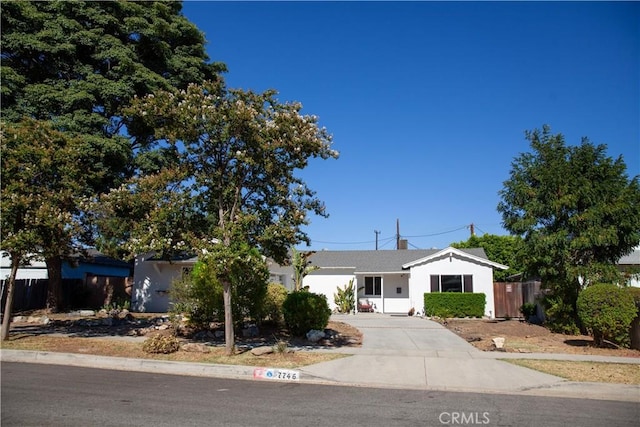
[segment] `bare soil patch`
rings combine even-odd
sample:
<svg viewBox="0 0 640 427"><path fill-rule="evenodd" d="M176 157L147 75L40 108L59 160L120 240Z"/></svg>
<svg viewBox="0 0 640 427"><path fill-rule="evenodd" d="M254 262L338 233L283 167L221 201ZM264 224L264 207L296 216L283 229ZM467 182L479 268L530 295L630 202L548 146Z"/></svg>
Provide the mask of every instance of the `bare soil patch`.
<svg viewBox="0 0 640 427"><path fill-rule="evenodd" d="M239 333L236 339L237 355L224 356L224 337L214 332L222 325L214 325L213 329L205 331L181 330L178 337L182 344L195 343L205 344L209 351L205 353L180 350L170 354L148 354L141 349L145 338L160 334L165 335L174 334L175 330L167 315L147 313L124 313L114 317L102 314L87 316L66 313L50 314L39 312L17 313L19 321L12 322L9 340L1 343L4 349L33 350L134 358L257 366L267 366L285 368L293 368L335 359L345 355L303 351L291 351L292 346L313 349L351 347L361 346L363 336L359 330L343 322L330 322L325 330L327 338L314 343L299 337L292 337L285 328L267 324L257 328L257 334L246 338ZM250 353L251 348L262 346L273 346L279 342L285 342L289 351L255 356Z"/></svg>
<svg viewBox="0 0 640 427"><path fill-rule="evenodd" d="M505 359L504 361L540 371L567 379L571 381L584 382L602 382L633 385L640 384L640 364L632 364L606 363L549 360L513 359Z"/></svg>
<svg viewBox="0 0 640 427"><path fill-rule="evenodd" d="M500 337L505 338L505 351L521 353L559 353L589 355L628 357L636 357L640 359L640 350L617 348L595 348L592 337L581 335L566 335L553 333L543 326L531 324L520 320L455 319L451 319L443 323L447 328L468 341L477 348L484 351L494 350L491 338Z"/></svg>

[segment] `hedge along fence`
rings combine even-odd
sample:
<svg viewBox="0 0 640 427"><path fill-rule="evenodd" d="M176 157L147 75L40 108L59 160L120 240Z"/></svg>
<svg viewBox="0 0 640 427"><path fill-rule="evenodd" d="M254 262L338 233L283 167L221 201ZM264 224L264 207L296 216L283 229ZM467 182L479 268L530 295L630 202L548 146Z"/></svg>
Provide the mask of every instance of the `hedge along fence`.
<svg viewBox="0 0 640 427"><path fill-rule="evenodd" d="M485 293L471 293L445 292L443 293L424 293L424 301L425 313L427 316L448 317L483 317L485 311L486 297Z"/></svg>

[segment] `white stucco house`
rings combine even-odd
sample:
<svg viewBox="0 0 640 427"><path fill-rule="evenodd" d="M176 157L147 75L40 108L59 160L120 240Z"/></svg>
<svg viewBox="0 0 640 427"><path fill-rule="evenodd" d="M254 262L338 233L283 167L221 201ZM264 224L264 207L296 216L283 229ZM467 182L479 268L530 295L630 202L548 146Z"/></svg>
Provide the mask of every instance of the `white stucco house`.
<svg viewBox="0 0 640 427"><path fill-rule="evenodd" d="M133 311L162 313L167 312L170 308L171 301L169 292L172 282L185 274L190 274L193 267L198 260L197 256L176 257L169 260L158 259L153 251L136 257L134 269L134 280L131 304ZM281 266L267 259L270 275L270 282L283 284L289 291L293 288L292 267Z"/></svg>
<svg viewBox="0 0 640 427"><path fill-rule="evenodd" d="M424 294L431 292L463 292L484 293L486 297L485 316L493 318L495 314L493 290L493 269L507 269L507 266L489 260L482 248L462 249L449 247L445 249L408 250L318 251L310 257L311 263L320 268L303 278L303 285L308 286L310 291L325 295L331 308L335 308L334 297L337 287L344 287L352 278L358 290L358 300L365 298L374 305L375 312L407 314L412 307L417 312L424 313Z"/></svg>
<svg viewBox="0 0 640 427"><path fill-rule="evenodd" d="M640 287L640 246L635 248L633 252L625 256L621 257L617 264L619 270L625 273L629 273L629 280L627 284L630 286Z"/></svg>

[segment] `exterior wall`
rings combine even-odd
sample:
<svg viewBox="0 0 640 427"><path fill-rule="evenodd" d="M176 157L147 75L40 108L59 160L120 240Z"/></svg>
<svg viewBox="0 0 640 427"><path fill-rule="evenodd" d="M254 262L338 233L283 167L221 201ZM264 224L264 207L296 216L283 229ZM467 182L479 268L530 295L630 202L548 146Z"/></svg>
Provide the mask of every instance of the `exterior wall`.
<svg viewBox="0 0 640 427"><path fill-rule="evenodd" d="M136 257L135 264L131 306L134 311L163 313L168 311L170 300L167 292L173 280L182 274L182 267L188 266L183 263L153 262L146 262L147 259L153 257L153 253Z"/></svg>
<svg viewBox="0 0 640 427"><path fill-rule="evenodd" d="M17 280L28 279L48 279L48 275L45 261L34 261L29 262L29 265L20 267L17 272L16 278ZM0 279L3 280L8 279L11 272L11 259L5 251L0 251Z"/></svg>
<svg viewBox="0 0 640 427"><path fill-rule="evenodd" d="M359 291L358 298L365 298L375 305L375 311L385 313L400 313L407 314L411 306L409 296L409 292L408 273L406 274L382 274L382 290L382 295L378 296L364 296L364 289ZM365 275L357 275L359 286L364 286L364 279ZM400 288L400 293L397 293L397 288ZM372 276L375 274L367 275L365 276Z"/></svg>
<svg viewBox="0 0 640 427"><path fill-rule="evenodd" d="M318 294L322 294L326 296L329 306L332 311L337 307L334 301L334 295L338 287L342 288L349 283L350 280L356 278L352 272L354 270L338 269L334 270L326 269L320 269L304 277L303 282L303 286L308 286L310 291ZM355 279L354 284L356 290L359 285Z"/></svg>
<svg viewBox="0 0 640 427"><path fill-rule="evenodd" d="M294 287L293 274L293 268L290 266L281 266L274 262L269 260L268 265L270 276L270 282L280 283L285 286L286 290L292 291Z"/></svg>
<svg viewBox="0 0 640 427"><path fill-rule="evenodd" d="M447 255L439 259L435 259L427 263L412 267L409 281L410 293L410 300L417 310L424 313L424 293L430 293L430 275L473 275L473 293L484 293L486 297L485 316L493 318L495 314L493 291L493 270L490 266L485 266L458 257L454 255L451 258Z"/></svg>
<svg viewBox="0 0 640 427"><path fill-rule="evenodd" d="M68 262L64 262L62 266L62 277L66 279L79 279L84 280L87 273L89 274L101 276L124 277L129 277L131 274L130 269L114 266L109 266L94 264L81 263L76 267L71 266Z"/></svg>

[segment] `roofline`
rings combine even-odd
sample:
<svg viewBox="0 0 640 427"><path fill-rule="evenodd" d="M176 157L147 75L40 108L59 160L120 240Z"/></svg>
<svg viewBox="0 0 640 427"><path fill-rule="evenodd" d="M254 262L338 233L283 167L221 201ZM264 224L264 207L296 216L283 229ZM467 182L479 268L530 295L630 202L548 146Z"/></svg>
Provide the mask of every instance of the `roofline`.
<svg viewBox="0 0 640 427"><path fill-rule="evenodd" d="M410 268L416 265L426 263L443 255L450 254L455 254L461 257L470 259L482 264L486 264L492 267L504 270L507 270L509 267L505 265L494 262L487 259L479 257L450 246L444 249L426 257L404 264L401 268Z"/></svg>
<svg viewBox="0 0 640 427"><path fill-rule="evenodd" d="M383 274L389 274L387 275L394 274L409 274L409 271L405 270L401 271L355 271L354 274L359 274L363 275L365 274L369 274L373 275L374 274L378 275Z"/></svg>

